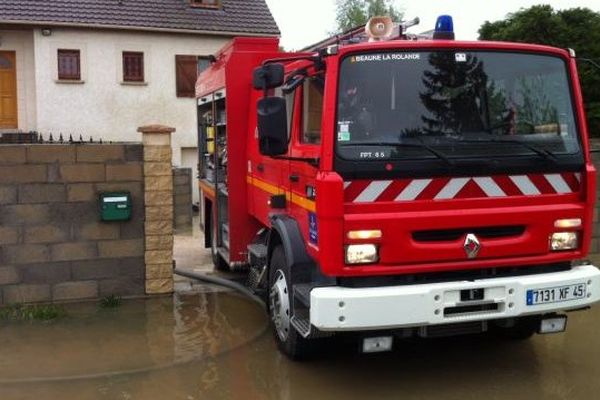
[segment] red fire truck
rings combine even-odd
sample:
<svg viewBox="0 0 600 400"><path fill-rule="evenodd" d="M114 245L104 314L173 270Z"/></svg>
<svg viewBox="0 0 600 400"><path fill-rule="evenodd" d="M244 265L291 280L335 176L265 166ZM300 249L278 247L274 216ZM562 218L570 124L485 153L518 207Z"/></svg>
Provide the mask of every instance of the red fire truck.
<svg viewBox="0 0 600 400"><path fill-rule="evenodd" d="M292 358L304 357L326 338L349 332L359 333L363 352L389 351L396 337L428 337L496 331L506 336L524 338L536 333L563 332L566 327L565 311L585 309L600 299L600 270L584 261L590 247L596 174L590 159L587 129L574 51L530 44L454 41L451 18L440 17L434 33L426 38L406 33L406 23L394 26L386 17L370 20L365 33L356 31L325 41L309 52L283 53L274 38L236 38L221 50L197 82L201 205L206 248L211 248L216 269L248 271L248 285L265 298L280 349Z"/></svg>

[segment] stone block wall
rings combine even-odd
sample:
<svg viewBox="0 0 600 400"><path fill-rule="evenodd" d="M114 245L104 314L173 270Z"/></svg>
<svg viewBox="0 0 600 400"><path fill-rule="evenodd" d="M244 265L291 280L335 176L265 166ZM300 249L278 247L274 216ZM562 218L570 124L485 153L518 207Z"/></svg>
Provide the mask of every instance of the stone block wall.
<svg viewBox="0 0 600 400"><path fill-rule="evenodd" d="M144 294L145 260L144 225L145 220L143 150L142 144L29 144L25 145L0 145L0 304L58 301L103 297L109 295L134 296ZM111 191L128 191L132 194L133 218L126 222L101 222L99 210L99 193Z"/></svg>
<svg viewBox="0 0 600 400"><path fill-rule="evenodd" d="M145 202L145 250L144 254L146 267L145 280L146 294L161 294L172 293L174 285L173 272L173 248L174 244L173 229L174 210L171 135L175 129L159 125L139 127L138 131L142 133L144 168Z"/></svg>
<svg viewBox="0 0 600 400"><path fill-rule="evenodd" d="M192 212L192 169L188 168L174 168L173 171L174 195L174 228L179 231L190 230L192 227L192 221L193 217Z"/></svg>

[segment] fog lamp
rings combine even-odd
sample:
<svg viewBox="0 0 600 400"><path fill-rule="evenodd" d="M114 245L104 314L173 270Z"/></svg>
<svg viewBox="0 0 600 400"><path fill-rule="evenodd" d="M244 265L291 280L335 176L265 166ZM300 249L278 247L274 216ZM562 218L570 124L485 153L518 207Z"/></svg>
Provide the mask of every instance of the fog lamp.
<svg viewBox="0 0 600 400"><path fill-rule="evenodd" d="M554 251L573 250L578 248L578 236L577 232L557 232L552 234L550 242L550 250Z"/></svg>
<svg viewBox="0 0 600 400"><path fill-rule="evenodd" d="M349 231L346 236L350 239L363 239L361 240L368 239L378 239L382 237L382 233L381 230L358 230L354 231Z"/></svg>
<svg viewBox="0 0 600 400"><path fill-rule="evenodd" d="M346 264L363 264L374 263L378 261L378 250L376 245L370 244L360 244L358 245L351 245L347 246L346 251Z"/></svg>
<svg viewBox="0 0 600 400"><path fill-rule="evenodd" d="M540 323L539 332L540 334L553 333L563 332L566 330L567 320L567 315L557 316L543 319Z"/></svg>
<svg viewBox="0 0 600 400"><path fill-rule="evenodd" d="M363 341L363 346L362 351L365 353L371 353L384 352L392 350L393 340L393 336L385 336L383 337L365 338Z"/></svg>

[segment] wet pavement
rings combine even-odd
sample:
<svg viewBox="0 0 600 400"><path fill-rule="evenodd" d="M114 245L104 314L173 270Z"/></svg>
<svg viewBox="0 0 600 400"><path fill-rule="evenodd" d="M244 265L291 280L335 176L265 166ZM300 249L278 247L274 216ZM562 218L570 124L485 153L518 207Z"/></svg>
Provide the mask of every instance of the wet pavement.
<svg viewBox="0 0 600 400"><path fill-rule="evenodd" d="M279 353L268 329L266 315L259 305L234 293L181 280L179 293L172 297L125 301L117 310L101 310L94 304L67 305L68 318L52 323L0 323L0 400L23 399L148 399L282 399L286 400L329 399L595 399L600 397L600 343L600 306L586 312L570 314L568 330L565 334L538 336L526 341L508 341L489 336L479 336L398 342L394 352L376 355L359 355L353 342L330 346L316 361L293 363Z"/></svg>

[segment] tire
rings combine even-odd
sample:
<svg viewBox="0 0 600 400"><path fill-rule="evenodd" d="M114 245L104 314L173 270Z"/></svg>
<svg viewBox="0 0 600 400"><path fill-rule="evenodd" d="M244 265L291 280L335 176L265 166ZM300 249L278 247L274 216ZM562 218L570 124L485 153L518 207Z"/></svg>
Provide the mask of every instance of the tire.
<svg viewBox="0 0 600 400"><path fill-rule="evenodd" d="M211 218L211 225L210 229L211 241L211 254L213 263L215 270L223 272L229 272L230 268L228 264L218 252L217 239L217 225L215 216L213 215Z"/></svg>
<svg viewBox="0 0 600 400"><path fill-rule="evenodd" d="M516 319L514 326L508 327L495 326L493 331L501 337L506 339L520 341L530 339L538 330L540 321L539 318L533 317L523 317Z"/></svg>
<svg viewBox="0 0 600 400"><path fill-rule="evenodd" d="M267 300L270 318L270 323L276 341L281 352L293 360L302 360L307 359L315 354L317 345L317 340L313 339L306 339L299 334L296 329L292 326L290 321L292 314L292 302L293 290L287 285L290 280L290 269L287 264L284 251L282 246L279 245L273 250L269 265L269 291Z"/></svg>

